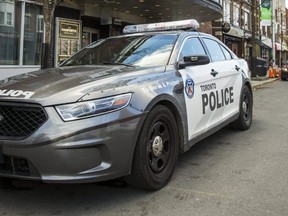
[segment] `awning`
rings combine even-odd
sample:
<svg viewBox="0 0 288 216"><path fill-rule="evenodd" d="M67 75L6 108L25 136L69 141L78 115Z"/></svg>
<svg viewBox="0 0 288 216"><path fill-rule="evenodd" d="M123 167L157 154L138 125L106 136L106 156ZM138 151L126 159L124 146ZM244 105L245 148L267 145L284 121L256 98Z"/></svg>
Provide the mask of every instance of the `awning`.
<svg viewBox="0 0 288 216"><path fill-rule="evenodd" d="M287 51L288 49L286 44L284 43L280 44L282 43L275 42L275 49L278 51ZM281 46L282 44L282 48L281 50Z"/></svg>
<svg viewBox="0 0 288 216"><path fill-rule="evenodd" d="M272 49L272 43L270 37L269 39L267 38L262 38L261 42L266 46L271 49Z"/></svg>
<svg viewBox="0 0 288 216"><path fill-rule="evenodd" d="M263 48L267 49L271 49L271 45L270 47L269 45L264 43L264 42L260 40L256 40L257 44Z"/></svg>
<svg viewBox="0 0 288 216"><path fill-rule="evenodd" d="M281 44L276 42L275 45L275 49L278 51L283 50L281 48Z"/></svg>

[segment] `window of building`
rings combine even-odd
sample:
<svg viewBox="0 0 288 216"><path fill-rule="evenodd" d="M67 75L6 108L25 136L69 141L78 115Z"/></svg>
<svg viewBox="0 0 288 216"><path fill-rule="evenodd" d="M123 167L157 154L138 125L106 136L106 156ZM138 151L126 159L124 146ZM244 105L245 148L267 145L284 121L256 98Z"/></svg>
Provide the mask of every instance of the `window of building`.
<svg viewBox="0 0 288 216"><path fill-rule="evenodd" d="M4 12L0 12L0 25L4 25L5 21L5 13Z"/></svg>
<svg viewBox="0 0 288 216"><path fill-rule="evenodd" d="M230 23L231 14L230 11L230 4L232 4L228 1L225 1L224 4L224 13L223 18L225 23L226 22Z"/></svg>
<svg viewBox="0 0 288 216"><path fill-rule="evenodd" d="M266 26L262 26L262 30L261 34L267 36L267 32L266 29L267 27Z"/></svg>
<svg viewBox="0 0 288 216"><path fill-rule="evenodd" d="M38 5L33 4L32 1L27 1L0 1L0 8L4 10L0 12L0 65L40 65L41 50L43 39L44 34L43 33L44 28L43 25L43 21L39 21L37 17L41 20L41 16L43 17L42 7ZM22 32L21 26L25 26ZM25 11L24 15L21 11Z"/></svg>
<svg viewBox="0 0 288 216"><path fill-rule="evenodd" d="M44 16L42 15L37 15L37 32L44 32Z"/></svg>
<svg viewBox="0 0 288 216"><path fill-rule="evenodd" d="M235 4L233 7L233 23L235 26L239 26L240 22L238 21L240 21L239 10L239 6Z"/></svg>
<svg viewBox="0 0 288 216"><path fill-rule="evenodd" d="M250 17L248 12L244 12L244 29L246 30L250 30L251 28L251 24Z"/></svg>
<svg viewBox="0 0 288 216"><path fill-rule="evenodd" d="M7 16L6 21L7 26L12 26L12 13L7 12Z"/></svg>
<svg viewBox="0 0 288 216"><path fill-rule="evenodd" d="M25 31L30 31L31 29L31 25L30 27L31 21L31 14L27 14L26 12L25 17L24 25Z"/></svg>
<svg viewBox="0 0 288 216"><path fill-rule="evenodd" d="M272 30L271 26L268 26L267 29L267 36L271 38L272 38Z"/></svg>

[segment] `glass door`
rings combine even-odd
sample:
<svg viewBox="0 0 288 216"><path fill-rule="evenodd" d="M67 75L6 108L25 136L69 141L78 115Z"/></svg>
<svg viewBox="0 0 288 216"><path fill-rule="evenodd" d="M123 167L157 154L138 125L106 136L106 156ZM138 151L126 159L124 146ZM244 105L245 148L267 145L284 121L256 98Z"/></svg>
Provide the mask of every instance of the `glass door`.
<svg viewBox="0 0 288 216"><path fill-rule="evenodd" d="M97 41L99 38L99 31L97 29L93 29L85 27L83 28L82 39L82 47L84 47L95 41Z"/></svg>

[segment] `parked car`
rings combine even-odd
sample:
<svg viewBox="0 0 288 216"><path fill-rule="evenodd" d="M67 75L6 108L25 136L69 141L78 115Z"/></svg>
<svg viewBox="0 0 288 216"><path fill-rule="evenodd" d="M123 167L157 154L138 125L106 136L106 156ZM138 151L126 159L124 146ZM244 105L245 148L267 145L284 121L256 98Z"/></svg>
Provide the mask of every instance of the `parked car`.
<svg viewBox="0 0 288 216"><path fill-rule="evenodd" d="M282 65L281 72L281 80L287 80L288 76L288 69L286 64L284 65Z"/></svg>
<svg viewBox="0 0 288 216"><path fill-rule="evenodd" d="M0 176L61 183L97 182L122 177L131 185L150 190L156 190L165 186L171 178L179 154L186 151L197 142L226 125L242 130L248 129L252 121L253 98L251 84L248 74L248 66L245 60L239 58L220 41L213 36L195 31L199 24L194 20L185 20L172 22L140 25L131 25L124 28L124 35L102 39L86 47L64 62L57 68L47 69L16 76L0 81Z"/></svg>

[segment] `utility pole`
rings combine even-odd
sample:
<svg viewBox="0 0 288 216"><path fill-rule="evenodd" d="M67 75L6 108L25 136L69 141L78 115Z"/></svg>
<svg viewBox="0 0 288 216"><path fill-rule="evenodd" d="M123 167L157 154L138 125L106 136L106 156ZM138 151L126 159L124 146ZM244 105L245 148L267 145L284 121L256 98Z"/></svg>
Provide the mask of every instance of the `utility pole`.
<svg viewBox="0 0 288 216"><path fill-rule="evenodd" d="M271 25L272 29L272 58L274 62L273 61L273 66L275 66L276 60L275 42L275 1L271 0L271 4L270 2L272 12L271 23L272 27Z"/></svg>
<svg viewBox="0 0 288 216"><path fill-rule="evenodd" d="M252 47L251 60L251 75L252 77L256 76L256 16L257 8L259 8L258 3L257 5L258 1L256 0L251 0L251 4L245 1L241 0L241 4L246 4L250 7L251 11L251 43ZM244 29L244 36L245 34L245 27Z"/></svg>
<svg viewBox="0 0 288 216"><path fill-rule="evenodd" d="M283 32L282 28L283 16L282 9L281 11L280 26L280 42L281 46L280 53L280 63L279 61L280 69L281 69L283 65L282 64L282 60L283 56L282 58L282 52L283 38Z"/></svg>
<svg viewBox="0 0 288 216"><path fill-rule="evenodd" d="M256 18L256 13L255 15L257 5L256 4L256 0L252 0L251 10L252 16L252 33L251 37L252 51L251 65L252 77L255 76L256 76Z"/></svg>

